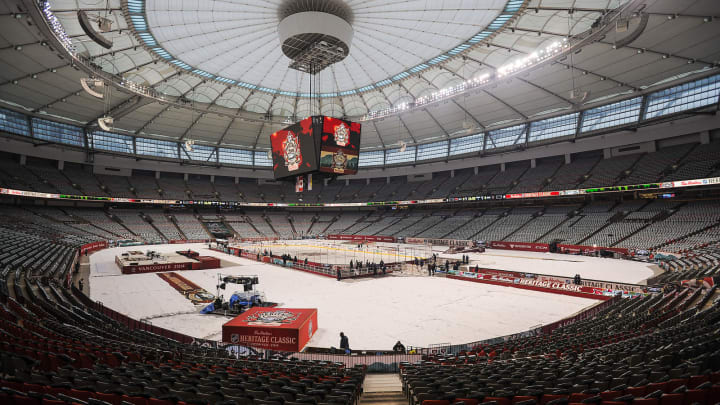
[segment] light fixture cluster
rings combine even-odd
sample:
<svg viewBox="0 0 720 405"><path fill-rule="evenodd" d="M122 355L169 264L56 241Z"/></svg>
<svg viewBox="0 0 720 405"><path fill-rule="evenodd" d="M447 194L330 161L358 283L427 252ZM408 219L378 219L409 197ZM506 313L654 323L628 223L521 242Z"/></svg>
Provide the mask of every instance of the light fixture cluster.
<svg viewBox="0 0 720 405"><path fill-rule="evenodd" d="M405 102L392 107L379 110L372 111L365 115L362 120L370 120L395 114L404 111L423 106L461 93L484 84L488 83L490 79L490 75L486 73L465 81L455 86L445 88L435 92L427 96L420 97L413 102Z"/></svg>
<svg viewBox="0 0 720 405"><path fill-rule="evenodd" d="M72 43L72 39L68 36L59 20L54 14L51 9L50 1L44 1L43 8L43 13L51 28L54 32L56 36L63 46L70 52L74 54L76 51L75 47Z"/></svg>
<svg viewBox="0 0 720 405"><path fill-rule="evenodd" d="M465 81L455 86L444 88L429 95L417 98L414 102L407 102L388 108L372 111L366 114L361 121L365 121L390 116L401 112L453 97L457 95L489 83L493 80L497 80L501 79L542 62L563 52L566 48L570 47L570 43L566 37L561 41L556 41L545 48L534 52L516 61L501 66L493 75L487 73Z"/></svg>
<svg viewBox="0 0 720 405"><path fill-rule="evenodd" d="M561 41L556 41L545 48L534 52L527 56L514 62L508 63L498 68L493 76L487 73L465 81L457 85L439 90L427 96L420 97L413 102L403 103L392 107L379 110L371 111L362 118L362 121L367 121L388 116L449 98L489 83L493 79L498 80L545 61L549 58L556 56L571 45L566 37Z"/></svg>
<svg viewBox="0 0 720 405"><path fill-rule="evenodd" d="M555 41L544 49L541 49L530 54L516 61L501 66L497 71L497 78L502 78L509 75L544 61L551 57L555 56L562 52L566 48L570 46L567 38L563 38L563 41Z"/></svg>

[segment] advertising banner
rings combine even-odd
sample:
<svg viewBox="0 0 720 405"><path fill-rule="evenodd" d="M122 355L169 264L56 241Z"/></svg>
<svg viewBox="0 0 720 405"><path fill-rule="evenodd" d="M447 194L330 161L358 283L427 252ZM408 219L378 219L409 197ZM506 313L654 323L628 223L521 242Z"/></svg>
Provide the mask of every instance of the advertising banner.
<svg viewBox="0 0 720 405"><path fill-rule="evenodd" d="M512 242L496 241L492 241L489 246L492 248L498 249L513 250L524 251L549 252L549 245L544 243L534 243Z"/></svg>
<svg viewBox="0 0 720 405"><path fill-rule="evenodd" d="M397 238L389 236L382 236L360 235L328 235L327 239L332 240L359 241L357 242L395 242Z"/></svg>
<svg viewBox="0 0 720 405"><path fill-rule="evenodd" d="M565 253L569 253L592 252L600 251L602 250L609 251L626 255L628 254L628 249L624 248L614 248L594 246L573 245L563 244L557 244L558 252Z"/></svg>
<svg viewBox="0 0 720 405"><path fill-rule="evenodd" d="M409 237L405 239L405 243L412 244L427 244L437 246L455 246L472 247L473 245L472 241L468 240L441 239L423 238L419 238Z"/></svg>
<svg viewBox="0 0 720 405"><path fill-rule="evenodd" d="M98 242L94 242L83 245L80 249L81 254L86 254L99 250L104 249L108 247L108 242L106 241L96 241Z"/></svg>

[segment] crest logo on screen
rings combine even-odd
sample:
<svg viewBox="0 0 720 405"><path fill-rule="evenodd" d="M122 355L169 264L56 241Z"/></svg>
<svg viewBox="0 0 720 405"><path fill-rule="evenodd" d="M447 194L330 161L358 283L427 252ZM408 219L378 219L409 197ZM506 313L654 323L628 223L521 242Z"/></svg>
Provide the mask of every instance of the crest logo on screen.
<svg viewBox="0 0 720 405"><path fill-rule="evenodd" d="M349 129L345 124L341 123L341 124L335 127L334 136L335 143L339 146L344 147L348 145L349 141Z"/></svg>
<svg viewBox="0 0 720 405"><path fill-rule="evenodd" d="M274 310L276 311L259 312L255 314L248 316L246 319L248 323L280 323L282 324L291 323L296 320L297 320L299 315L286 310Z"/></svg>
<svg viewBox="0 0 720 405"><path fill-rule="evenodd" d="M346 167L347 162L348 158L340 149L333 154L332 159L332 169L338 171L343 172Z"/></svg>
<svg viewBox="0 0 720 405"><path fill-rule="evenodd" d="M302 157L297 136L292 132L288 130L286 139L283 141L282 146L283 155L285 162L285 166L287 166L289 171L293 171L297 170L300 166L302 162Z"/></svg>

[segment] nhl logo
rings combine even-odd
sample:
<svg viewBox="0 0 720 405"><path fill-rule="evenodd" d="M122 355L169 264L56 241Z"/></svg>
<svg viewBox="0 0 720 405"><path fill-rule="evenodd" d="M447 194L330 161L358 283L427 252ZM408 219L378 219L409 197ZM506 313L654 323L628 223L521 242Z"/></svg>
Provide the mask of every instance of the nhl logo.
<svg viewBox="0 0 720 405"><path fill-rule="evenodd" d="M348 145L349 141L349 132L348 128L345 124L341 123L341 124L335 127L334 137L335 143L339 146L344 147Z"/></svg>
<svg viewBox="0 0 720 405"><path fill-rule="evenodd" d="M238 343L239 341L239 335L237 334L231 334L231 343Z"/></svg>
<svg viewBox="0 0 720 405"><path fill-rule="evenodd" d="M288 130L286 139L282 143L283 156L285 161L285 166L287 166L289 171L293 171L297 170L302 162L302 158L297 136L292 132Z"/></svg>

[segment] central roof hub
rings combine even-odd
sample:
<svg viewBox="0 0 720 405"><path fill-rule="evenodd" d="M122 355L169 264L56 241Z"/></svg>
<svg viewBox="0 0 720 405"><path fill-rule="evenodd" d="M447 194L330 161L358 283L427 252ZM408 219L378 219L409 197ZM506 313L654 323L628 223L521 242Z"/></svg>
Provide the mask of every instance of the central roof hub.
<svg viewBox="0 0 720 405"><path fill-rule="evenodd" d="M278 33L283 54L291 59L290 68L314 75L331 65L345 59L349 53L353 35L353 29L349 21L352 17L352 11L340 1L309 0L288 2L280 8L279 14L282 18L278 27Z"/></svg>
<svg viewBox="0 0 720 405"><path fill-rule="evenodd" d="M344 1L338 0L284 0L278 8L278 20L281 21L294 14L312 11L325 13L334 15L344 20L352 25L354 19L354 15L351 7L347 5Z"/></svg>

